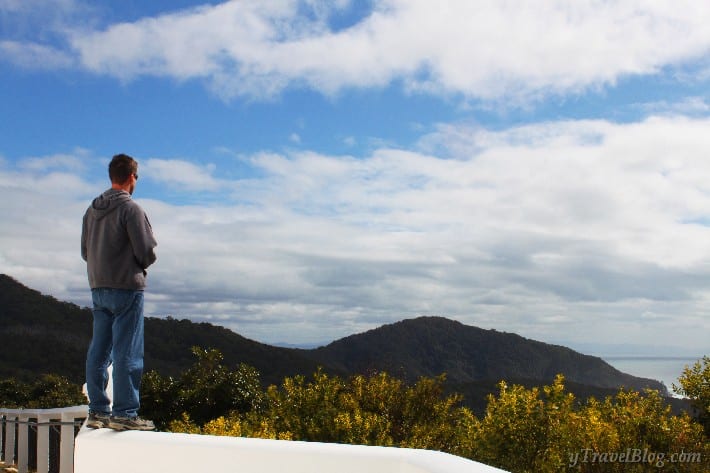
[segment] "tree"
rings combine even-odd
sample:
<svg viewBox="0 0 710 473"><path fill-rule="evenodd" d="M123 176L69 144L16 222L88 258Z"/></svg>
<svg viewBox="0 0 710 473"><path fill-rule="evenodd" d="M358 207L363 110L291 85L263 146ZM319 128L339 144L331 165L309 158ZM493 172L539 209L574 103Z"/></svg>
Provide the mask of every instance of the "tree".
<svg viewBox="0 0 710 473"><path fill-rule="evenodd" d="M9 378L0 380L0 406L8 408L18 408L27 406L29 399L29 386L25 383L20 382L13 378Z"/></svg>
<svg viewBox="0 0 710 473"><path fill-rule="evenodd" d="M181 374L176 380L171 377L163 377L153 370L144 376L141 392L141 414L154 420L159 428L166 427L171 421L180 420L183 413L187 413L190 418L201 425L213 419L235 412L244 413L254 409L259 409L263 401L264 394L260 384L258 372L254 368L241 363L236 370L232 370L223 364L223 356L218 350L193 347L192 352L196 359L195 363Z"/></svg>
<svg viewBox="0 0 710 473"><path fill-rule="evenodd" d="M694 408L696 409L699 422L703 425L707 435L710 435L710 356L703 356L702 361L698 360L693 366L686 366L678 380L680 385L673 384L672 388L674 392L690 399Z"/></svg>
<svg viewBox="0 0 710 473"><path fill-rule="evenodd" d="M45 374L32 383L23 383L12 378L0 380L0 406L4 407L45 409L67 407L87 404L87 398L82 392L81 387L71 382L66 377L50 374Z"/></svg>

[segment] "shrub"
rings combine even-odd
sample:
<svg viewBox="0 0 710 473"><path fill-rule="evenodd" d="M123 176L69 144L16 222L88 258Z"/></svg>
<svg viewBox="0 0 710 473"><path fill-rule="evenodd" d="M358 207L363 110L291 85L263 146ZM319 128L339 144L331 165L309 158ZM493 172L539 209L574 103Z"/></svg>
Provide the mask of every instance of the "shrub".
<svg viewBox="0 0 710 473"><path fill-rule="evenodd" d="M678 379L679 385L673 384L672 388L674 392L690 399L695 410L699 421L704 427L706 435L710 435L710 356L704 356L701 361L697 361L692 367L686 366L682 374Z"/></svg>
<svg viewBox="0 0 710 473"><path fill-rule="evenodd" d="M23 383L12 378L0 380L0 406L10 408L26 408L43 409L67 407L87 404L87 398L83 393L80 386L70 382L66 377L50 374L45 374L35 381L30 383Z"/></svg>
<svg viewBox="0 0 710 473"><path fill-rule="evenodd" d="M161 376L155 370L144 375L141 392L141 415L153 419L159 428L165 428L173 421L182 420L182 413L189 413L189 418L200 425L218 417L226 415L232 412L243 413L260 408L264 398L264 394L259 381L259 373L252 367L242 364L234 371L223 365L223 358L220 352L214 349L205 350L193 346L192 352L196 358L196 362L176 379Z"/></svg>
<svg viewBox="0 0 710 473"><path fill-rule="evenodd" d="M436 449L462 454L470 452L471 427L476 421L470 410L460 407L461 396L444 396L444 377L420 379L414 386L407 386L384 372L367 377L360 375L344 380L336 376L330 376L319 370L309 382L304 376L286 378L281 387L272 386L267 390L263 409L219 418L200 427L197 421L186 417L170 424L171 431L198 432L220 435L243 435L297 440Z"/></svg>
<svg viewBox="0 0 710 473"><path fill-rule="evenodd" d="M170 412L170 430L195 433L432 449L466 457L513 472L634 472L659 471L660 463L670 471L709 472L710 445L701 425L685 414L676 417L657 391L636 392L623 390L603 400L580 400L566 390L563 376L558 376L550 386L527 388L500 382L498 394L489 396L485 414L480 419L461 404L461 395L445 395L445 377L421 378L411 386L385 373L358 375L345 379L318 371L310 378L299 376L286 378L280 386L271 386L264 392L257 389L255 372L251 370L233 372L223 369L218 353L197 351L197 364L176 381L150 375L149 379L163 404L153 404ZM622 461L620 455L650 452L646 460ZM693 462L671 463L671 455L692 455ZM229 391L238 398L231 404L219 398ZM169 394L182 401L170 404ZM228 381L237 375L241 382ZM234 391L235 384L244 388Z"/></svg>

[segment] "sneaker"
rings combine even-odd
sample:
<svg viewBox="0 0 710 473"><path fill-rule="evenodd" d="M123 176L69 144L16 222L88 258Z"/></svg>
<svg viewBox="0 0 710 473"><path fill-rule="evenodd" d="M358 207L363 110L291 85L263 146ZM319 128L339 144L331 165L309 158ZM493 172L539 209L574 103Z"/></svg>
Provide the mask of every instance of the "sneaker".
<svg viewBox="0 0 710 473"><path fill-rule="evenodd" d="M93 429L98 429L103 428L108 426L110 418L109 414L105 414L93 412L89 412L89 414L86 423L86 427Z"/></svg>
<svg viewBox="0 0 710 473"><path fill-rule="evenodd" d="M156 430L153 421L143 419L139 417L125 417L111 416L107 426L112 429L118 431L130 430L149 431Z"/></svg>

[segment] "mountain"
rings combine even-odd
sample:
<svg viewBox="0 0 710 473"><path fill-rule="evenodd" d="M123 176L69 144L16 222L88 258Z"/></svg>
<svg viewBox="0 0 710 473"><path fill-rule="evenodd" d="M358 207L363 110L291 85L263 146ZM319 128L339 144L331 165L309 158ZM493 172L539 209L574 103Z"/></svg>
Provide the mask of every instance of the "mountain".
<svg viewBox="0 0 710 473"><path fill-rule="evenodd" d="M0 376L29 380L42 373L60 374L77 383L83 383L85 359L92 332L92 315L90 309L60 301L26 287L8 276L0 275ZM225 328L205 323L194 323L188 320L164 319L145 317L145 371L154 369L164 375L176 375L191 365L195 359L189 349L193 346L219 349L229 367L244 363L254 366L261 374L263 384L280 383L284 377L302 373L309 374L317 371L318 363L304 356L296 350L269 346L243 337Z"/></svg>
<svg viewBox="0 0 710 473"><path fill-rule="evenodd" d="M398 378L413 381L422 376L436 376L446 372L449 387L464 393L472 404L480 406L488 392L495 392L495 384L502 379L526 385L548 384L559 373L565 374L569 388L579 396L593 394L599 397L611 394L621 386L634 389L653 388L666 393L665 387L657 381L635 377L618 371L599 358L581 354L567 348L527 339L518 335L473 327L441 317L423 317L402 321L341 339L316 349L296 349L270 346L245 338L223 327L171 318L161 319L145 317L145 370L154 369L164 375L176 375L193 363L190 347L216 348L221 351L228 366L246 363L260 371L263 384L279 384L284 377L299 374L310 375L320 366L327 372L343 376L358 373L385 371ZM91 337L92 318L90 309L59 301L25 286L6 275L0 275L0 377L31 379L42 373L60 374L77 383L83 382L85 354Z"/></svg>
<svg viewBox="0 0 710 473"><path fill-rule="evenodd" d="M84 376L84 362L92 331L90 310L43 295L36 291L26 287L6 275L0 275L0 377L14 377L25 380L32 380L39 374L50 373L63 375L78 383Z"/></svg>
<svg viewBox="0 0 710 473"><path fill-rule="evenodd" d="M347 372L386 371L405 380L413 381L422 376L435 376L444 372L451 383L463 383L507 379L552 381L557 374L564 374L566 381L603 388L617 388L621 386L637 390L651 388L666 393L665 386L658 381L636 377L620 372L600 358L581 354L568 348L527 339L515 334L477 328L441 317L421 317L402 321L341 339L323 347L308 351L306 355L322 364Z"/></svg>
<svg viewBox="0 0 710 473"><path fill-rule="evenodd" d="M147 369L154 369L163 374L176 375L194 362L194 358L190 350L192 346L218 349L222 354L227 366L237 366L240 362L254 367L258 370L265 385L280 384L285 377L299 374L310 375L318 369L319 364L297 350L273 346L253 341L225 328L207 323L195 323L185 319L177 320L172 318L162 319L145 317L145 364ZM347 374L336 370L326 370L335 374Z"/></svg>

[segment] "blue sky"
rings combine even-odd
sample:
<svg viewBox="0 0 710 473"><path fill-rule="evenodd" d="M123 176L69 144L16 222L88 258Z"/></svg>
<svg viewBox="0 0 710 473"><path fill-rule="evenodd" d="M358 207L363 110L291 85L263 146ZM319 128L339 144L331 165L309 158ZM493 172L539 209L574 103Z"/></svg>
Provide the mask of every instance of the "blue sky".
<svg viewBox="0 0 710 473"><path fill-rule="evenodd" d="M383 1L317 0L160 1L0 0L0 189L6 197L0 204L0 271L62 300L89 305L85 268L78 251L81 218L91 199L107 187L106 166L112 155L123 151L139 159L141 176L134 198L147 210L158 240L158 262L150 271L146 310L148 316L170 316L221 324L245 336L268 343L317 344L413 316L437 315L593 352L634 350L698 356L709 352L710 310L710 159L710 6L698 1L531 2L387 0Z"/></svg>

